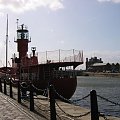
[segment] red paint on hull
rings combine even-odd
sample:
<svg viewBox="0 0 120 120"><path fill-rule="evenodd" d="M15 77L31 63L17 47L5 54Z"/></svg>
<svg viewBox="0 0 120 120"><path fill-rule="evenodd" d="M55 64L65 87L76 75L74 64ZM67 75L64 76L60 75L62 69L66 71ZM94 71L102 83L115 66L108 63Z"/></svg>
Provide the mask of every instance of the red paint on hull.
<svg viewBox="0 0 120 120"><path fill-rule="evenodd" d="M75 78L65 78L61 79L55 80L54 79L53 84L57 93L67 99L70 99L74 93L76 89L77 83L77 79Z"/></svg>

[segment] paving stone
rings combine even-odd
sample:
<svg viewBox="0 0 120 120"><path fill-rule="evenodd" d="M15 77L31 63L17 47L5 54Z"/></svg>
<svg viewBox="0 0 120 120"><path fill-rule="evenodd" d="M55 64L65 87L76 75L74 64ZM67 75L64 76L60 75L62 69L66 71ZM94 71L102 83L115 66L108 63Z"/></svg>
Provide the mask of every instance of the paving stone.
<svg viewBox="0 0 120 120"><path fill-rule="evenodd" d="M12 99L8 97L10 96L7 96L2 93L0 93L0 120L40 120L38 119L42 120L46 120L44 119L40 116L35 117L36 115L30 111L25 109L22 107L21 106L21 105L14 100L9 100Z"/></svg>

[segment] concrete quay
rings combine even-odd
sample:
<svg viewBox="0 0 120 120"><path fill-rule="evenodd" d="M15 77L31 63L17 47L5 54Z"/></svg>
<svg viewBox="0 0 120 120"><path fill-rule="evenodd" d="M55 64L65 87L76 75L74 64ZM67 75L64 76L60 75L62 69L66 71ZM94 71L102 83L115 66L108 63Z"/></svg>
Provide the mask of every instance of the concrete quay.
<svg viewBox="0 0 120 120"><path fill-rule="evenodd" d="M29 109L29 100L22 99L21 104L18 103L17 100L15 100L17 96L14 95L14 99L10 98L9 96L5 95L2 93L0 93L0 120L50 120L50 104L49 99L40 95L36 96L34 96L34 104L35 102L34 108L35 108L34 112L31 112ZM57 120L91 120L91 117L90 110L82 107L73 105L68 103L63 102L59 100L56 100L56 106ZM100 116L99 120L105 120L106 117L106 120L120 120L120 118L109 116L105 116L105 118L101 117ZM17 89L12 90L15 92L16 90Z"/></svg>
<svg viewBox="0 0 120 120"><path fill-rule="evenodd" d="M59 100L56 100L56 104L57 104L56 106L57 120L91 120L91 117L90 110L82 107L73 105L68 103L63 102ZM39 104L42 108L42 109L47 110L48 110L49 106L49 104L48 99L44 99L44 97L40 96L36 98L41 98L39 99L35 99L35 103ZM99 120L120 120L120 118L115 117L111 116L105 116L105 118L103 117L99 117ZM49 116L49 112L47 112L46 115Z"/></svg>
<svg viewBox="0 0 120 120"><path fill-rule="evenodd" d="M16 100L12 99L8 96L7 96L2 93L0 93L0 120L47 120L41 116L38 115L33 112L30 111L26 108L20 104L18 104Z"/></svg>

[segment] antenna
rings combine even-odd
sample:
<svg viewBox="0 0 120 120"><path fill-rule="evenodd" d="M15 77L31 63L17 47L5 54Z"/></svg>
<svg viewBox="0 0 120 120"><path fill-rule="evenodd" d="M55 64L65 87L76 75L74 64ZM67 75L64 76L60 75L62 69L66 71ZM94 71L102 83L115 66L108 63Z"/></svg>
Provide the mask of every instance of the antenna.
<svg viewBox="0 0 120 120"><path fill-rule="evenodd" d="M6 73L7 71L7 67L8 55L8 13L7 15L7 21L6 34Z"/></svg>

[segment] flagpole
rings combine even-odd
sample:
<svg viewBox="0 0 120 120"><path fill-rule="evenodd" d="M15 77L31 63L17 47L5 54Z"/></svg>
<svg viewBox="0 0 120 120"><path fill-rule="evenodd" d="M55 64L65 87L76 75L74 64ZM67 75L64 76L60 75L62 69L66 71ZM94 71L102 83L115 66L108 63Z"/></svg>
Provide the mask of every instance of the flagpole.
<svg viewBox="0 0 120 120"><path fill-rule="evenodd" d="M8 62L8 13L7 15L7 21L6 34L6 74L7 72L8 63L7 65Z"/></svg>

